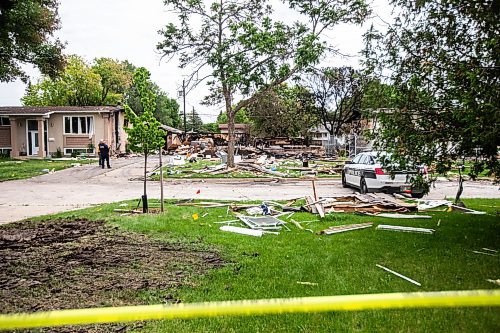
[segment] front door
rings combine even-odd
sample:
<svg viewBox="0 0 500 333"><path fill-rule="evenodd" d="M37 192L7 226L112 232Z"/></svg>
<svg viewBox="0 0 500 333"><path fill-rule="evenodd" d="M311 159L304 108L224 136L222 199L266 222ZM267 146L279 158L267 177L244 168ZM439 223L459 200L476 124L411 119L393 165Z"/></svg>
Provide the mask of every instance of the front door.
<svg viewBox="0 0 500 333"><path fill-rule="evenodd" d="M27 120L27 124L28 134L27 132L28 139L27 137L28 145L28 155L32 156L34 155L38 155L39 147L38 128L38 124L37 120Z"/></svg>

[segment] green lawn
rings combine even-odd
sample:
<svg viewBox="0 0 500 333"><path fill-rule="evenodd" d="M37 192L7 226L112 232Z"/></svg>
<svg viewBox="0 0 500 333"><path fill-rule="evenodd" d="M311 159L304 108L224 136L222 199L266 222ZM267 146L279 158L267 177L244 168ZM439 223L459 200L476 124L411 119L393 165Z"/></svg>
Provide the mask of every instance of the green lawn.
<svg viewBox="0 0 500 333"><path fill-rule="evenodd" d="M280 235L269 235L259 238L222 232L214 221L232 220L233 216L226 216L226 207L206 209L168 205L163 215L120 216L112 211L119 206L115 204L58 215L63 216L84 216L94 219L104 218L110 223L126 230L142 233L163 241L202 242L207 248L216 249L229 263L225 268L214 270L204 276L198 276L185 287L178 289L144 294L144 304L161 303L167 293L185 303L208 301L376 293L454 290L489 289L499 288L485 280L500 278L500 257L472 253L482 247L500 250L500 199L464 200L468 207L488 212L488 215L467 215L459 213L433 212L430 220L398 220L347 214L330 215L320 222L312 222L303 226L316 232L330 226L372 221L376 224L387 224L434 228L437 232L433 235L379 231L373 228L326 236L313 234L289 224L291 231L281 231ZM396 331L413 332L498 332L500 328L500 308L452 308L448 309L402 310L387 310L306 314L292 314L148 322L133 332L333 332L337 331L388 332ZM421 288L377 268L375 264L380 264L403 274L421 283ZM314 220L318 217L307 213L296 213L293 218L299 221ZM196 221L191 216L195 213L208 215ZM318 283L318 286L300 285L297 281Z"/></svg>
<svg viewBox="0 0 500 333"><path fill-rule="evenodd" d="M76 163L81 164L86 164L96 162L92 160L65 160L63 161L46 159L40 160L36 159L22 160L7 158L0 158L0 182L10 180L31 178L45 173L41 170L47 169L56 171L71 167Z"/></svg>

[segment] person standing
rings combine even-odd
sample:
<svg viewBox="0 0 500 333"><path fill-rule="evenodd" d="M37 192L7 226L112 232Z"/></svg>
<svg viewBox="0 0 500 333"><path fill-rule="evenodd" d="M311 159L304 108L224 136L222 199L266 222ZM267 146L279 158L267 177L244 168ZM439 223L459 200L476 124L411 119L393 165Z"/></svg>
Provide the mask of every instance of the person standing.
<svg viewBox="0 0 500 333"><path fill-rule="evenodd" d="M104 161L106 161L107 167L108 168L112 168L110 167L109 156L109 148L105 140L102 140L99 144L100 160L101 167L104 168Z"/></svg>
<svg viewBox="0 0 500 333"><path fill-rule="evenodd" d="M97 147L97 151L99 163L100 168L102 165L101 155L100 150L100 144L104 142L104 139L101 139L99 142L98 146Z"/></svg>

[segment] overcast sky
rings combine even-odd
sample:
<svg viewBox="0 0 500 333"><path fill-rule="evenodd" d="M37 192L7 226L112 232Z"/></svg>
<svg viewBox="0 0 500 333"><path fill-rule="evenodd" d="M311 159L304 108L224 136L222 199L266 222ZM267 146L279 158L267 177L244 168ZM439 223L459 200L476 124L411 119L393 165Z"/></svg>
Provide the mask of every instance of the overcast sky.
<svg viewBox="0 0 500 333"><path fill-rule="evenodd" d="M61 29L56 32L56 36L67 43L64 52L68 54L76 54L81 56L89 62L98 57L108 57L120 60L127 60L136 66L143 66L150 70L153 80L171 97L177 98L177 92L182 85L182 76L188 74L178 69L175 62L161 61L160 56L156 50L156 45L160 40L161 36L157 32L168 22L170 13L166 11L162 0L147 0L143 1L129 0L61 0L59 10ZM329 58L325 65L332 65L337 66L346 65L357 66L358 62L357 54L362 48L362 34L369 27L368 23L361 27L343 25L339 26L332 31L328 32L328 41L339 48L341 52L353 56L348 58ZM207 107L198 105L208 90L203 85L190 93L186 99L186 108L189 112L194 106L205 122L214 121L219 111L217 107ZM25 86L20 80L12 83L0 83L0 106L16 106L21 105L20 99L24 94ZM387 0L375 0L373 7L376 14L387 19L390 15L390 8L385 4ZM29 66L26 67L34 83L38 79L39 73ZM182 109L182 99L178 99L179 103Z"/></svg>

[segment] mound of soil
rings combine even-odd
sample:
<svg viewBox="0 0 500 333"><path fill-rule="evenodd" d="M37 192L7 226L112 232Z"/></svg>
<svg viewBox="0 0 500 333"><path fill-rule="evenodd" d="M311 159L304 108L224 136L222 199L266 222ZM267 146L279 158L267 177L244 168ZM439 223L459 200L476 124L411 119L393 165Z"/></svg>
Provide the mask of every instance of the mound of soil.
<svg viewBox="0 0 500 333"><path fill-rule="evenodd" d="M0 313L29 312L59 309L144 304L144 291L156 295L163 295L165 302L177 301L167 291L182 285L189 285L192 276L203 274L210 269L223 266L224 262L217 253L203 250L200 244L168 243L157 241L140 234L121 231L117 228L106 225L103 221L92 221L84 219L66 220L61 219L38 222L26 222L10 224L0 228L0 300ZM117 326L99 325L90 329L74 328L63 328L56 330L62 332L92 332L115 331Z"/></svg>

